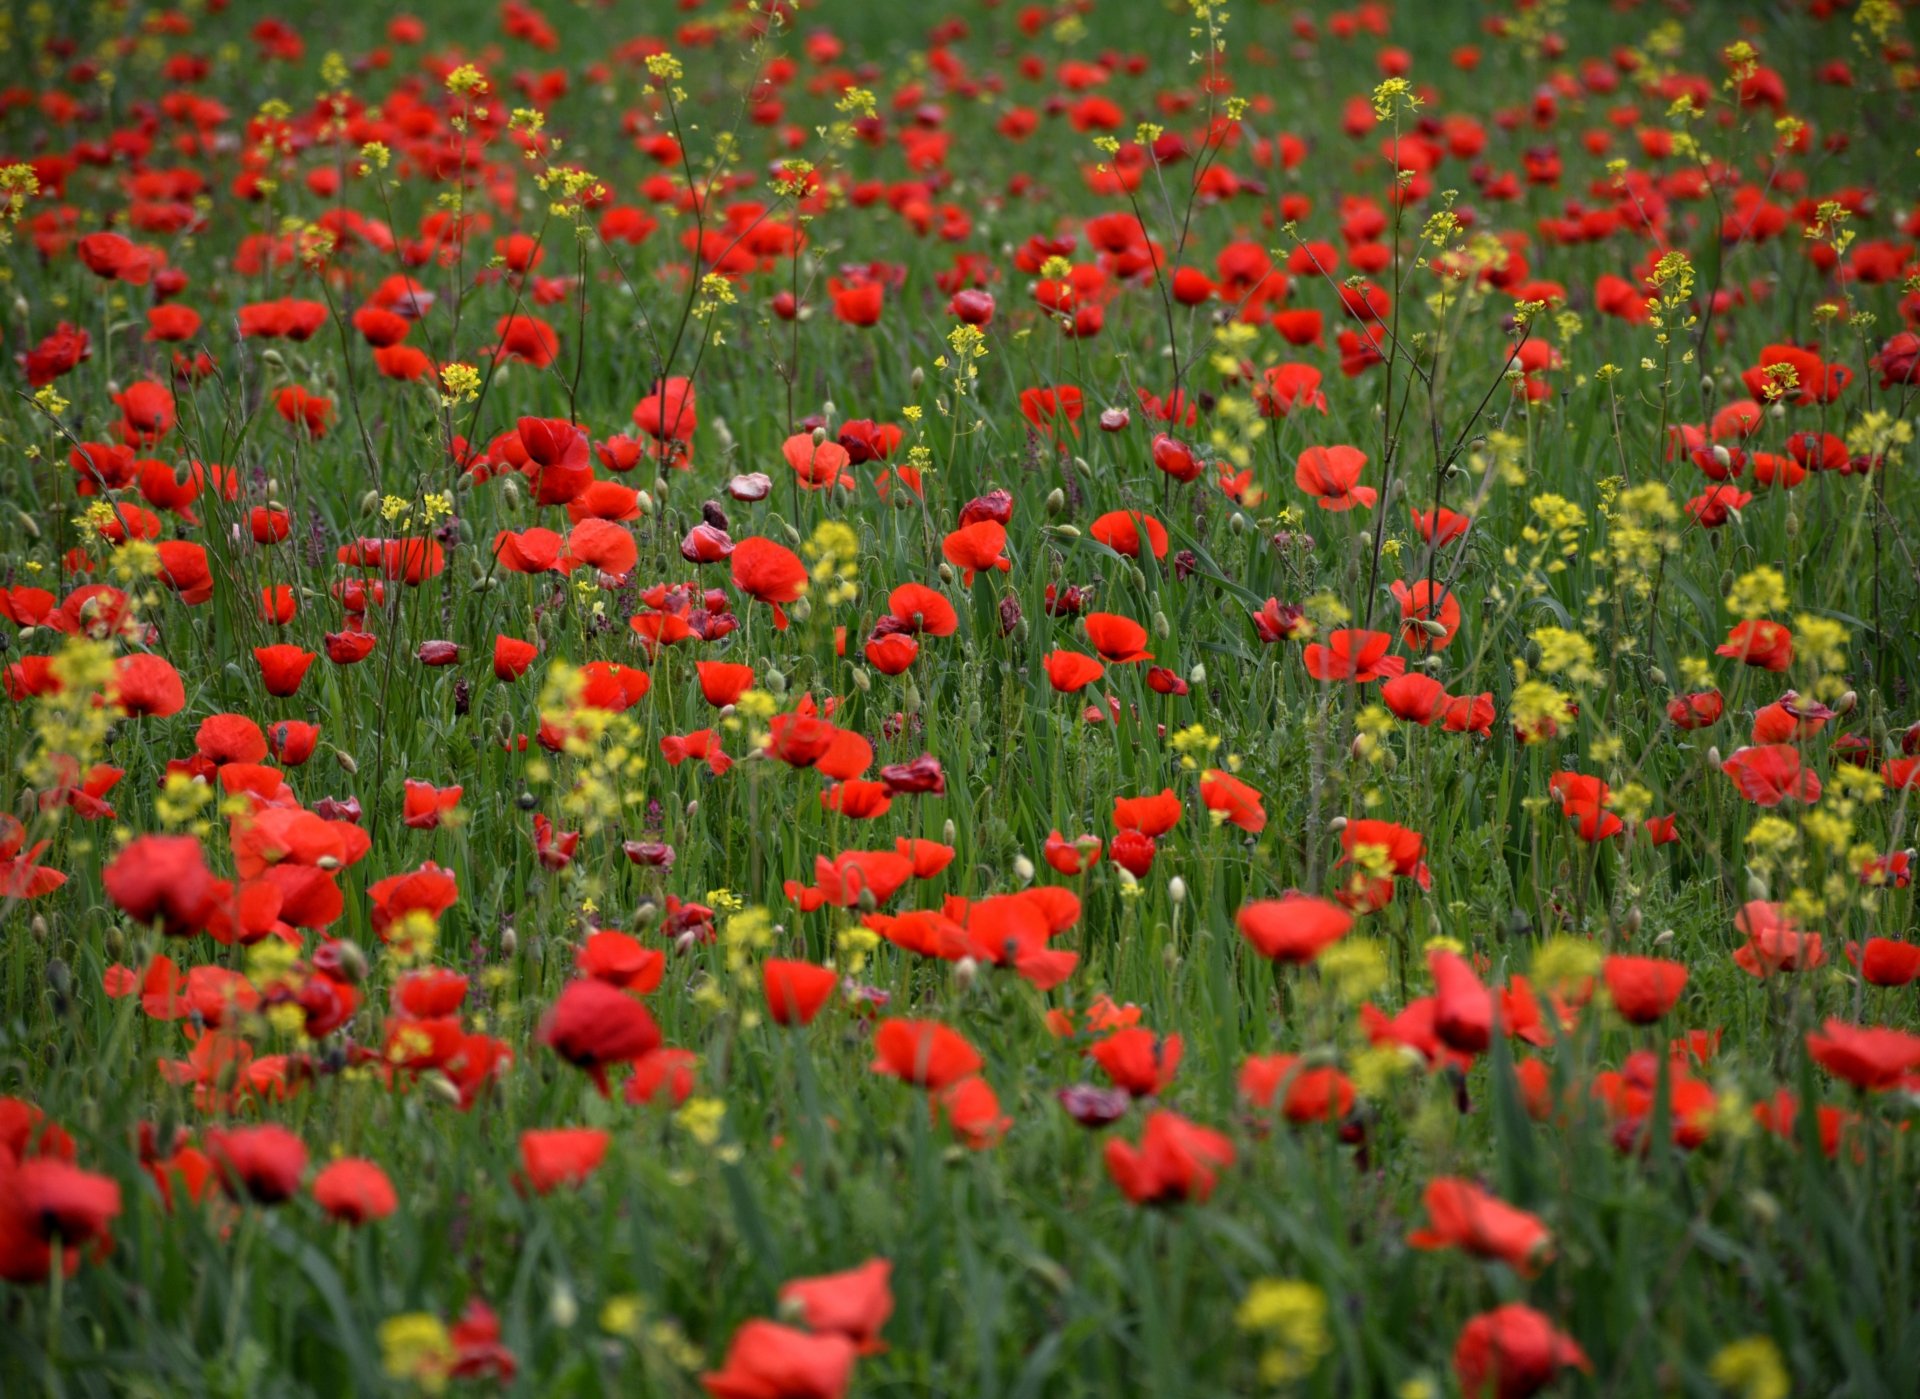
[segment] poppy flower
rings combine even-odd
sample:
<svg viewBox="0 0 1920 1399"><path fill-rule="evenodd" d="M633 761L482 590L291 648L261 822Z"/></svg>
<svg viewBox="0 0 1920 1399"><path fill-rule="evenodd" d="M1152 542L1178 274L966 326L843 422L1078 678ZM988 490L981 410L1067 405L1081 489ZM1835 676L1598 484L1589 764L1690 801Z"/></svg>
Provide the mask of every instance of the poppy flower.
<svg viewBox="0 0 1920 1399"><path fill-rule="evenodd" d="M1484 1053L1490 1043L1495 1012L1494 997L1467 961L1457 953L1436 947L1428 953L1429 969L1435 984L1434 1029L1439 1039L1449 1047L1466 1054Z"/></svg>
<svg viewBox="0 0 1920 1399"><path fill-rule="evenodd" d="M729 561L734 587L748 596L773 606L776 629L786 630L787 618L782 606L797 600L808 591L808 575L805 565L792 551L771 540L755 536L738 542Z"/></svg>
<svg viewBox="0 0 1920 1399"><path fill-rule="evenodd" d="M1085 615L1083 622L1089 640L1103 660L1111 664L1123 664L1152 659L1152 653L1144 649L1148 636L1146 628L1132 619L1113 613L1093 612Z"/></svg>
<svg viewBox="0 0 1920 1399"><path fill-rule="evenodd" d="M754 683L755 673L750 665L716 661L696 661L696 671L703 696L708 703L716 707L723 707L737 703L740 698Z"/></svg>
<svg viewBox="0 0 1920 1399"><path fill-rule="evenodd" d="M1380 700L1395 717L1423 726L1430 726L1446 714L1451 701L1442 684L1424 673L1410 672L1391 678L1381 686Z"/></svg>
<svg viewBox="0 0 1920 1399"><path fill-rule="evenodd" d="M1114 511L1099 516L1089 526L1088 533L1095 540L1122 556L1139 558L1143 542L1155 559L1164 559L1168 552L1169 538L1166 528L1160 521L1139 511Z"/></svg>
<svg viewBox="0 0 1920 1399"><path fill-rule="evenodd" d="M226 892L206 867L200 841L193 835L165 836L145 835L130 841L102 871L102 884L109 898L138 925L159 924L166 936L188 937L204 929Z"/></svg>
<svg viewBox="0 0 1920 1399"><path fill-rule="evenodd" d="M762 967L762 983L769 1016L777 1025L809 1025L826 1004L840 984L839 973L832 968L804 962L770 958Z"/></svg>
<svg viewBox="0 0 1920 1399"><path fill-rule="evenodd" d="M1182 806L1178 796L1170 786L1158 793L1139 797L1115 797L1113 819L1116 830L1134 830L1150 837L1158 837L1173 829L1180 819Z"/></svg>
<svg viewBox="0 0 1920 1399"><path fill-rule="evenodd" d="M1734 961L1749 975L1763 979L1776 973L1815 969L1825 963L1822 935L1800 930L1782 905L1755 900L1747 902L1735 916L1735 928L1746 935L1748 942L1734 951Z"/></svg>
<svg viewBox="0 0 1920 1399"><path fill-rule="evenodd" d="M1236 1082L1241 1097L1254 1106L1271 1109L1277 1101L1283 1116L1294 1125L1342 1120L1352 1112L1356 1093L1348 1077L1332 1065L1307 1067L1298 1055L1249 1056L1243 1063Z"/></svg>
<svg viewBox="0 0 1920 1399"><path fill-rule="evenodd" d="M1392 639L1387 633L1354 629L1340 629L1329 633L1327 643L1310 643L1303 650L1303 662L1313 679L1328 683L1342 681L1363 684L1384 677L1403 675L1406 665L1404 658L1387 655Z"/></svg>
<svg viewBox="0 0 1920 1399"><path fill-rule="evenodd" d="M907 583L897 587L888 595L888 615L915 633L943 637L953 635L958 629L958 614L952 603L935 589L916 583Z"/></svg>
<svg viewBox="0 0 1920 1399"><path fill-rule="evenodd" d="M1688 980L1688 969L1684 964L1649 958L1614 955L1606 958L1602 965L1603 978L1616 1008L1629 1023L1643 1025L1656 1023L1666 1015L1677 1001Z"/></svg>
<svg viewBox="0 0 1920 1399"><path fill-rule="evenodd" d="M129 717L171 717L186 706L184 683L175 667L163 657L149 653L133 653L119 658L115 663L115 672L109 687L109 695L115 705Z"/></svg>
<svg viewBox="0 0 1920 1399"><path fill-rule="evenodd" d="M713 1399L844 1399L859 1348L842 1333L815 1335L757 1318L743 1323L733 1334L721 1369L701 1374L701 1384Z"/></svg>
<svg viewBox="0 0 1920 1399"><path fill-rule="evenodd" d="M280 1204L297 1193L308 1159L307 1149L301 1139L282 1126L270 1124L251 1127L208 1130L205 1135L206 1149L215 1166L221 1184L231 1198L239 1199L244 1196L263 1204Z"/></svg>
<svg viewBox="0 0 1920 1399"><path fill-rule="evenodd" d="M1285 418L1298 408L1313 408L1324 414L1328 411L1327 400L1321 388L1321 375L1318 369L1306 364L1290 363L1266 368L1253 390L1253 396L1261 416Z"/></svg>
<svg viewBox="0 0 1920 1399"><path fill-rule="evenodd" d="M1848 944L1847 955L1861 970L1862 977L1872 986L1897 987L1909 984L1920 977L1920 946L1882 937L1867 939L1863 949L1859 944Z"/></svg>
<svg viewBox="0 0 1920 1399"><path fill-rule="evenodd" d="M1338 512L1350 510L1358 506L1372 507L1377 499L1377 490L1357 484L1367 461L1366 455L1351 446L1313 447L1302 451L1296 462L1295 481L1299 489L1316 498L1322 509Z"/></svg>
<svg viewBox="0 0 1920 1399"><path fill-rule="evenodd" d="M658 988L664 976L666 959L663 950L647 947L630 934L614 930L597 929L589 934L576 955L575 968L581 975L634 994L648 995Z"/></svg>
<svg viewBox="0 0 1920 1399"><path fill-rule="evenodd" d="M120 1185L108 1177L84 1170L50 1153L16 1161L9 1154L0 1154L0 1278L17 1283L39 1283L51 1277L56 1243L66 1276L75 1272L85 1251L103 1254L111 1246L110 1223L123 1211Z"/></svg>
<svg viewBox="0 0 1920 1399"><path fill-rule="evenodd" d="M1882 1090L1893 1086L1920 1066L1920 1037L1892 1028L1850 1025L1835 1018L1824 1022L1823 1033L1806 1035L1806 1044L1811 1059L1827 1072L1863 1090Z"/></svg>
<svg viewBox="0 0 1920 1399"><path fill-rule="evenodd" d="M983 1062L978 1052L953 1030L935 1021L892 1018L882 1021L874 1035L876 1057L871 1066L873 1072L903 1080L937 1092L979 1071Z"/></svg>
<svg viewBox="0 0 1920 1399"><path fill-rule="evenodd" d="M1072 841L1066 840L1058 830L1052 830L1043 846L1043 857L1050 866L1064 875L1075 876L1084 873L1098 863L1101 853L1102 842L1098 836L1083 835Z"/></svg>
<svg viewBox="0 0 1920 1399"><path fill-rule="evenodd" d="M1171 1084L1182 1057L1183 1039L1176 1034L1163 1037L1146 1028L1135 1027L1117 1031L1098 1042L1089 1052L1114 1086L1137 1098L1160 1095Z"/></svg>
<svg viewBox="0 0 1920 1399"><path fill-rule="evenodd" d="M586 1071L604 1098L610 1094L605 1070L609 1065L634 1061L660 1046L661 1036L653 1017L640 1002L603 981L587 978L568 983L541 1023L539 1038L565 1060Z"/></svg>
<svg viewBox="0 0 1920 1399"><path fill-rule="evenodd" d="M1263 643L1272 644L1285 640L1303 639L1314 634L1314 624L1306 615L1303 608L1290 604L1282 604L1275 598L1269 597L1259 610L1250 615L1259 638Z"/></svg>
<svg viewBox="0 0 1920 1399"><path fill-rule="evenodd" d="M878 1336L893 1312L894 1300L890 1284L892 1263L884 1258L875 1258L844 1272L791 1280L780 1288L778 1296L783 1307L792 1307L812 1332L846 1337L861 1355L879 1354L887 1349Z"/></svg>
<svg viewBox="0 0 1920 1399"><path fill-rule="evenodd" d="M1397 579L1391 586L1391 592L1399 606L1402 620L1402 642L1410 650L1418 652L1446 650L1457 636L1461 620L1460 604L1452 592L1420 578L1410 585Z"/></svg>
<svg viewBox="0 0 1920 1399"><path fill-rule="evenodd" d="M1062 650L1055 650L1047 654L1044 663L1050 686L1058 693L1075 693L1105 676L1105 667L1093 658L1077 652Z"/></svg>
<svg viewBox="0 0 1920 1399"><path fill-rule="evenodd" d="M1770 808L1790 800L1810 805L1821 800L1822 786L1817 774L1803 767L1800 751L1790 744L1767 744L1740 748L1722 762L1721 767L1745 799L1759 806Z"/></svg>
<svg viewBox="0 0 1920 1399"><path fill-rule="evenodd" d="M1200 1126L1169 1110L1159 1109L1149 1115L1138 1147L1123 1141L1108 1141L1103 1153L1108 1174L1134 1204L1169 1205L1192 1200L1205 1202L1216 1188L1220 1171L1232 1165L1237 1157L1231 1141L1221 1133Z"/></svg>
<svg viewBox="0 0 1920 1399"><path fill-rule="evenodd" d="M375 1162L357 1158L338 1158L322 1169L312 1182L311 1191L317 1204L337 1221L357 1225L389 1217L397 1208L397 1196L387 1174Z"/></svg>
<svg viewBox="0 0 1920 1399"><path fill-rule="evenodd" d="M1006 527L998 521L987 519L964 525L945 536L942 545L943 558L961 571L963 584L970 587L978 572L997 570L1003 572L1011 571L1012 563L1004 554L1006 539Z"/></svg>
<svg viewBox="0 0 1920 1399"><path fill-rule="evenodd" d="M544 1130L526 1130L521 1133L519 1145L526 1182L537 1195L545 1195L562 1186L578 1186L590 1178L603 1162L611 1140L609 1132L588 1128L561 1128Z"/></svg>
<svg viewBox="0 0 1920 1399"><path fill-rule="evenodd" d="M1545 1315L1523 1304L1511 1303L1472 1318L1464 1327L1454 1350L1454 1365L1465 1399L1526 1399L1551 1383L1561 1370L1569 1368L1591 1371L1591 1364L1577 1342L1556 1329Z"/></svg>
<svg viewBox="0 0 1920 1399"><path fill-rule="evenodd" d="M1352 928L1353 915L1333 901L1294 892L1275 900L1256 901L1242 907L1235 919L1240 934L1263 956L1272 961L1299 964L1309 963Z"/></svg>
<svg viewBox="0 0 1920 1399"><path fill-rule="evenodd" d="M1538 1217L1502 1201L1471 1182L1450 1176L1431 1179L1422 1195L1430 1224L1407 1235L1408 1245L1421 1250L1456 1248L1478 1257L1502 1261L1524 1278L1534 1277L1553 1250L1552 1234Z"/></svg>
<svg viewBox="0 0 1920 1399"><path fill-rule="evenodd" d="M1730 630L1727 641L1716 649L1716 654L1738 660L1747 665L1778 673L1786 671L1791 665L1794 653L1792 631L1783 624L1765 620L1751 620L1738 623Z"/></svg>
<svg viewBox="0 0 1920 1399"><path fill-rule="evenodd" d="M1251 835L1256 835L1265 829L1268 818L1263 806L1264 796L1257 789L1220 769L1209 769L1202 776L1199 789L1202 803L1211 812L1216 823L1232 824Z"/></svg>

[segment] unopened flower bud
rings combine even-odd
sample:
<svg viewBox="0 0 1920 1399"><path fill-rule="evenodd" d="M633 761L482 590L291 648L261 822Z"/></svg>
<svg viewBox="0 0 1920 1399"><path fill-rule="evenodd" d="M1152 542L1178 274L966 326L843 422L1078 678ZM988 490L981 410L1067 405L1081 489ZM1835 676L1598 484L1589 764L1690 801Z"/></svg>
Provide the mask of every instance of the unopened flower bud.
<svg viewBox="0 0 1920 1399"><path fill-rule="evenodd" d="M1045 503L1045 514L1050 517L1060 515L1067 507L1067 498L1063 488L1056 487L1047 495Z"/></svg>
<svg viewBox="0 0 1920 1399"><path fill-rule="evenodd" d="M1029 858L1023 854L1015 855L1012 865L1012 869L1015 879L1023 886L1031 883L1035 874L1035 867Z"/></svg>
<svg viewBox="0 0 1920 1399"><path fill-rule="evenodd" d="M960 959L955 965L954 978L956 989L963 993L970 989L978 976L979 964L975 958L968 956Z"/></svg>
<svg viewBox="0 0 1920 1399"><path fill-rule="evenodd" d="M1184 879L1176 875L1169 880L1167 888L1170 902L1177 906L1185 902L1188 890Z"/></svg>

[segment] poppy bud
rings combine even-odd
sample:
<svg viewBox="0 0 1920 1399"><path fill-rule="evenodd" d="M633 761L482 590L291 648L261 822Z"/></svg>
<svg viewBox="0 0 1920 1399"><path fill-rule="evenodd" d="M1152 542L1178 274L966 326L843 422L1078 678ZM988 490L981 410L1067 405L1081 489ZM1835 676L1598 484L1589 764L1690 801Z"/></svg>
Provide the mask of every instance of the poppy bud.
<svg viewBox="0 0 1920 1399"><path fill-rule="evenodd" d="M1797 510L1789 510L1785 522L1785 530L1788 538L1797 538L1801 531L1801 520Z"/></svg>
<svg viewBox="0 0 1920 1399"><path fill-rule="evenodd" d="M445 1074L436 1070L421 1076L420 1081L427 1090L451 1106L459 1105L461 1098L460 1090Z"/></svg>
<svg viewBox="0 0 1920 1399"><path fill-rule="evenodd" d="M1031 883L1035 873L1035 868L1031 861L1023 854L1015 856L1012 866L1013 873L1017 881L1023 886Z"/></svg>
<svg viewBox="0 0 1920 1399"><path fill-rule="evenodd" d="M351 754L334 747L332 751L339 766L350 774L357 775L358 770L357 762Z"/></svg>
<svg viewBox="0 0 1920 1399"><path fill-rule="evenodd" d="M925 379L924 370L917 365L910 374L910 386L916 390L923 386Z"/></svg>
<svg viewBox="0 0 1920 1399"><path fill-rule="evenodd" d="M869 693L871 689L871 679L865 668L857 666L852 669L852 680L855 687L863 693Z"/></svg>
<svg viewBox="0 0 1920 1399"><path fill-rule="evenodd" d="M699 802L697 798L689 801L686 808L685 815L690 818L698 812L699 806Z"/></svg>
<svg viewBox="0 0 1920 1399"><path fill-rule="evenodd" d="M1197 663L1189 670L1188 679L1190 685L1197 686L1205 685L1207 681L1207 673L1204 663Z"/></svg>
<svg viewBox="0 0 1920 1399"><path fill-rule="evenodd" d="M555 1283L549 1300L548 1317L560 1330L570 1329L578 1319L579 1309L578 1302L570 1285L561 1279Z"/></svg>
<svg viewBox="0 0 1920 1399"><path fill-rule="evenodd" d="M780 695L785 693L788 683L787 676L781 671L769 669L764 678L766 687L771 694Z"/></svg>
<svg viewBox="0 0 1920 1399"><path fill-rule="evenodd" d="M268 348L261 351L260 356L263 363L273 368L285 368L285 359L276 348Z"/></svg>
<svg viewBox="0 0 1920 1399"><path fill-rule="evenodd" d="M905 690L902 699L902 709L905 714L919 714L923 706L923 697L912 677L908 676Z"/></svg>
<svg viewBox="0 0 1920 1399"><path fill-rule="evenodd" d="M1343 831L1346 827L1348 823L1346 816L1336 816L1329 821L1328 827L1331 832L1336 833Z"/></svg>
<svg viewBox="0 0 1920 1399"><path fill-rule="evenodd" d="M825 442L827 438L826 428L823 426L818 426L813 429L811 436L814 445L818 446Z"/></svg>
<svg viewBox="0 0 1920 1399"><path fill-rule="evenodd" d="M951 586L955 578L955 574L951 565L943 561L938 567L937 572L943 584Z"/></svg>
<svg viewBox="0 0 1920 1399"><path fill-rule="evenodd" d="M979 964L975 958L968 956L960 959L955 966L954 979L956 990L963 993L969 990L978 976Z"/></svg>
<svg viewBox="0 0 1920 1399"><path fill-rule="evenodd" d="M44 916L37 915L30 921L30 930L37 941L45 942L49 936L50 928Z"/></svg>
<svg viewBox="0 0 1920 1399"><path fill-rule="evenodd" d="M1768 899L1768 886L1766 880L1757 873L1750 873L1747 882L1747 898L1749 902L1758 901L1763 902Z"/></svg>
<svg viewBox="0 0 1920 1399"><path fill-rule="evenodd" d="M650 492L643 490L637 494L636 505L641 516L646 517L655 514L655 500Z"/></svg>
<svg viewBox="0 0 1920 1399"><path fill-rule="evenodd" d="M1052 517L1060 514L1067 508L1067 498L1063 489L1055 487L1046 498L1044 510L1047 516Z"/></svg>
<svg viewBox="0 0 1920 1399"><path fill-rule="evenodd" d="M1240 511L1235 511L1229 518L1229 531L1236 535L1244 534L1250 526L1246 518Z"/></svg>
<svg viewBox="0 0 1920 1399"><path fill-rule="evenodd" d="M856 906L864 913L871 913L877 910L878 902L872 890L867 887L861 887L856 900Z"/></svg>
<svg viewBox="0 0 1920 1399"><path fill-rule="evenodd" d="M787 604L787 611L793 622L804 623L809 619L811 612L811 600L806 597L802 597L791 603Z"/></svg>
<svg viewBox="0 0 1920 1399"><path fill-rule="evenodd" d="M1674 929L1665 929L1652 940L1655 947L1662 947L1672 942L1675 937Z"/></svg>
<svg viewBox="0 0 1920 1399"><path fill-rule="evenodd" d="M735 439L729 426L724 419L716 417L712 423L712 430L719 443L723 453L731 453L735 445Z"/></svg>
<svg viewBox="0 0 1920 1399"><path fill-rule="evenodd" d="M363 495L359 508L360 514L364 517L371 517L378 512L380 504L380 496L378 491L370 490Z"/></svg>
<svg viewBox="0 0 1920 1399"><path fill-rule="evenodd" d="M1129 565L1129 575L1136 589L1144 591L1146 586L1146 582L1144 574L1138 567Z"/></svg>
<svg viewBox="0 0 1920 1399"><path fill-rule="evenodd" d="M522 493L516 479L509 477L502 483L501 490L506 496L510 506L517 509L522 501Z"/></svg>
<svg viewBox="0 0 1920 1399"><path fill-rule="evenodd" d="M1644 920L1642 911L1639 906L1635 904L1629 911L1623 922L1623 932L1629 937L1636 935L1640 930Z"/></svg>
<svg viewBox="0 0 1920 1399"><path fill-rule="evenodd" d="M1168 882L1168 895L1171 903L1177 906L1184 903L1188 892L1186 883L1180 876L1174 876Z"/></svg>
<svg viewBox="0 0 1920 1399"><path fill-rule="evenodd" d="M517 929L510 925L501 930L500 941L500 949L503 956L512 957L516 955L518 947Z"/></svg>

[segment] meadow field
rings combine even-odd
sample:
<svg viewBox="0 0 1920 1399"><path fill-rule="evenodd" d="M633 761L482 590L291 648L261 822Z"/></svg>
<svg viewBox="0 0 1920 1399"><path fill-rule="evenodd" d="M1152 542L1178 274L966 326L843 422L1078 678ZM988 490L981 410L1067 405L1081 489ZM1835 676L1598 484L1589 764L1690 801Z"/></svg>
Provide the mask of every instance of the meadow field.
<svg viewBox="0 0 1920 1399"><path fill-rule="evenodd" d="M0 12L0 763L0 1393L54 1396L1299 1396L1910 1399L1920 1381L1920 949L1912 885L1919 774L1920 56L1896 0L1265 4L1251 0L418 2L411 8L75 0Z"/></svg>

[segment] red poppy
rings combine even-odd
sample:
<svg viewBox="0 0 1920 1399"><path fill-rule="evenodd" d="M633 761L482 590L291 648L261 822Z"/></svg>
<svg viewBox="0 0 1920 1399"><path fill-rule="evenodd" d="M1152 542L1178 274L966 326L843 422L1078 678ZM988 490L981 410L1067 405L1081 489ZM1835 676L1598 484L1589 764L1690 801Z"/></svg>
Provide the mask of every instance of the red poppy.
<svg viewBox="0 0 1920 1399"><path fill-rule="evenodd" d="M322 1169L312 1182L311 1190L316 1203L336 1220L356 1225L388 1217L398 1208L397 1196L387 1174L375 1162L357 1158L338 1158Z"/></svg>
<svg viewBox="0 0 1920 1399"><path fill-rule="evenodd" d="M1146 1028L1134 1027L1117 1031L1098 1042L1089 1053L1114 1085L1135 1097L1155 1096L1163 1093L1173 1080L1182 1056L1183 1041L1180 1035L1160 1036Z"/></svg>
<svg viewBox="0 0 1920 1399"><path fill-rule="evenodd" d="M1749 620L1737 624L1730 630L1727 641L1716 649L1716 654L1738 660L1745 664L1778 673L1786 671L1792 662L1794 652L1792 631L1783 624L1764 620Z"/></svg>
<svg viewBox="0 0 1920 1399"><path fill-rule="evenodd" d="M1361 685L1380 678L1402 675L1406 665L1404 658L1387 655L1392 639L1387 633L1353 629L1339 629L1328 634L1327 644L1311 643L1303 649L1303 660L1310 676L1323 682L1349 681Z"/></svg>
<svg viewBox="0 0 1920 1399"><path fill-rule="evenodd" d="M1257 1107L1272 1108L1277 1098L1283 1116L1294 1125L1343 1120L1353 1111L1355 1091L1347 1076L1331 1065L1307 1067L1298 1055L1280 1054L1265 1056L1249 1056L1243 1063L1236 1082L1241 1097Z"/></svg>
<svg viewBox="0 0 1920 1399"><path fill-rule="evenodd" d="M786 630L787 618L782 605L798 600L808 590L808 575L804 564L792 551L771 540L756 536L737 542L729 561L734 586L747 596L772 605L776 629Z"/></svg>
<svg viewBox="0 0 1920 1399"><path fill-rule="evenodd" d="M1643 1025L1655 1023L1666 1015L1677 1001L1688 980L1688 968L1683 964L1649 958L1614 955L1606 958L1603 964L1603 977L1616 1008L1629 1023Z"/></svg>
<svg viewBox="0 0 1920 1399"><path fill-rule="evenodd" d="M1502 1261L1524 1278L1534 1277L1552 1253L1552 1233L1537 1216L1506 1203L1471 1182L1453 1177L1438 1177L1429 1182L1422 1194L1430 1225L1408 1234L1408 1245L1423 1250L1458 1248L1474 1256Z"/></svg>
<svg viewBox="0 0 1920 1399"><path fill-rule="evenodd" d="M894 1300L890 1285L891 1263L885 1258L875 1258L853 1269L828 1275L791 1280L779 1289L779 1299L783 1306L792 1306L812 1332L846 1337L862 1355L878 1354L887 1349L878 1336L893 1312Z"/></svg>
<svg viewBox="0 0 1920 1399"><path fill-rule="evenodd" d="M841 1333L813 1335L765 1320L750 1320L741 1325L732 1337L722 1368L702 1374L700 1382L712 1399L844 1399L858 1352L856 1344Z"/></svg>
<svg viewBox="0 0 1920 1399"><path fill-rule="evenodd" d="M1864 1090L1883 1090L1894 1086L1920 1066L1920 1037L1893 1028L1850 1025L1835 1018L1824 1022L1823 1033L1806 1035L1807 1050L1812 1059L1830 1074Z"/></svg>
<svg viewBox="0 0 1920 1399"><path fill-rule="evenodd" d="M1106 1143L1104 1158L1108 1173L1130 1200L1137 1204L1170 1205L1190 1200L1206 1201L1217 1186L1219 1171L1232 1165L1237 1155L1230 1140L1221 1133L1199 1126L1163 1108L1149 1114L1139 1146L1116 1140Z"/></svg>
<svg viewBox="0 0 1920 1399"><path fill-rule="evenodd" d="M762 983L769 1016L777 1025L809 1025L833 995L840 983L839 974L832 968L805 962L771 959L762 966Z"/></svg>
<svg viewBox="0 0 1920 1399"><path fill-rule="evenodd" d="M661 1036L652 1016L639 1001L601 981L589 978L568 983L541 1023L539 1039L568 1062L587 1071L603 1097L609 1094L606 1070L609 1065L634 1061L660 1046Z"/></svg>
<svg viewBox="0 0 1920 1399"><path fill-rule="evenodd" d="M1378 494L1373 488L1358 485L1360 475L1367 462L1365 454L1350 446L1319 447L1313 446L1302 452L1296 462L1295 481L1299 489L1316 498L1322 509L1338 512L1375 504Z"/></svg>
<svg viewBox="0 0 1920 1399"><path fill-rule="evenodd" d="M1472 1318L1465 1326L1454 1349L1454 1365L1465 1399L1525 1399L1550 1384L1560 1371L1571 1367L1590 1372L1592 1366L1578 1343L1556 1329L1546 1316L1523 1304L1511 1303Z"/></svg>
<svg viewBox="0 0 1920 1399"><path fill-rule="evenodd" d="M943 537L942 554L949 563L961 570L963 585L970 586L978 572L996 570L1007 573L1012 567L1011 560L1005 557L1006 533L1005 525L991 518L964 525Z"/></svg>
<svg viewBox="0 0 1920 1399"><path fill-rule="evenodd" d="M1280 899L1253 902L1243 906L1236 916L1236 926L1244 938L1262 955L1273 961L1305 965L1351 930L1353 915L1333 901L1291 891Z"/></svg>
<svg viewBox="0 0 1920 1399"><path fill-rule="evenodd" d="M874 1035L875 1059L871 1066L873 1072L903 1080L937 1092L979 1071L983 1062L978 1052L953 1030L935 1021L892 1018L882 1021Z"/></svg>
<svg viewBox="0 0 1920 1399"><path fill-rule="evenodd" d="M525 1180L534 1193L544 1195L563 1186L578 1186L590 1178L603 1162L611 1140L609 1132L588 1127L522 1131L519 1142Z"/></svg>
<svg viewBox="0 0 1920 1399"><path fill-rule="evenodd" d="M1077 652L1056 650L1047 654L1044 663L1050 686L1058 693L1075 693L1105 676L1105 667L1093 658Z"/></svg>
<svg viewBox="0 0 1920 1399"><path fill-rule="evenodd" d="M280 1204L296 1195L309 1157L305 1144L287 1128L268 1124L251 1127L207 1130L205 1147L217 1170L222 1187L235 1200L244 1196L263 1204Z"/></svg>
<svg viewBox="0 0 1920 1399"><path fill-rule="evenodd" d="M64 1275L72 1275L86 1251L103 1256L111 1246L110 1224L122 1211L121 1187L111 1178L82 1169L54 1154L43 1154L19 1161L0 1147L0 1278L17 1283L39 1283L51 1277L56 1243ZM33 1129L30 1121L22 1137Z"/></svg>

